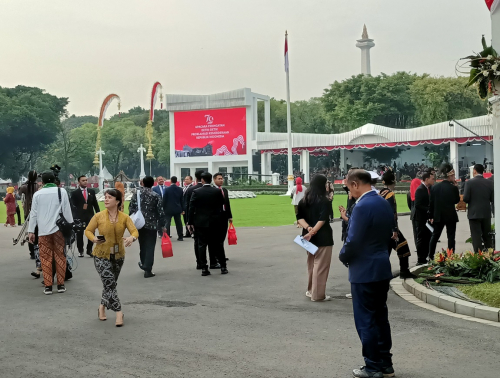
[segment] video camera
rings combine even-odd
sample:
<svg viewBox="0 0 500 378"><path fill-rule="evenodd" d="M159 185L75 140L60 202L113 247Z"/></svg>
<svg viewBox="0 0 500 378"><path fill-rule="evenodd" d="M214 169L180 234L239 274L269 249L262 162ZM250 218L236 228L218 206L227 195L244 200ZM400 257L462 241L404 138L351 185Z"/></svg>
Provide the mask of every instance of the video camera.
<svg viewBox="0 0 500 378"><path fill-rule="evenodd" d="M55 164L50 167L50 170L52 170L55 177L58 178L59 176L60 170L61 172L61 167L56 164Z"/></svg>

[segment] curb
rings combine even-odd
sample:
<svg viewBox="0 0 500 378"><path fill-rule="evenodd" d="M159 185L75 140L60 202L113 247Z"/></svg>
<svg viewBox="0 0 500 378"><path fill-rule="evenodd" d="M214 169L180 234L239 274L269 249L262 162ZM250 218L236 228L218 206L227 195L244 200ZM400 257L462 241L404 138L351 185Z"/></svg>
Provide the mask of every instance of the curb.
<svg viewBox="0 0 500 378"><path fill-rule="evenodd" d="M411 279L402 280L398 279L391 280L391 287L395 293L404 299L412 303L431 310L461 318L475 321L500 327L500 309L481 305L455 298L427 288ZM417 274L427 266L419 266L411 269L412 273Z"/></svg>

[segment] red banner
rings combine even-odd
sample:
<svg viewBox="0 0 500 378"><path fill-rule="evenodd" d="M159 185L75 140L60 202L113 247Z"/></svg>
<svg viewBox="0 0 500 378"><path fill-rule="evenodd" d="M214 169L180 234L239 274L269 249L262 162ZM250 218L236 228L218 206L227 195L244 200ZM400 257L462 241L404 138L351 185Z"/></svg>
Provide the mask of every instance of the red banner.
<svg viewBox="0 0 500 378"><path fill-rule="evenodd" d="M184 112L174 112L175 134L175 157L215 156L242 155L246 154L246 108L236 108L232 109L224 109Z"/></svg>

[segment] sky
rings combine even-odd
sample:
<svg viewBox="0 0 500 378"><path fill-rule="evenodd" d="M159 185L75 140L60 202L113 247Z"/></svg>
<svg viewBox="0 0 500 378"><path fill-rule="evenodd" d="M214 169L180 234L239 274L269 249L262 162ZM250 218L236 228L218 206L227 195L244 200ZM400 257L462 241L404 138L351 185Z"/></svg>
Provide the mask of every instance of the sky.
<svg viewBox="0 0 500 378"><path fill-rule="evenodd" d="M491 40L491 21L484 0L233 0L81 0L0 0L0 87L22 85L39 87L56 96L69 98L68 113L79 115L97 115L102 102L109 93L117 93L121 98L123 111L135 106L148 107L152 85L157 81L162 82L164 94L210 94L247 87L254 92L281 99L286 97L284 62L284 30L289 32L290 84L292 101L320 96L330 84L361 72L360 51L355 46L365 24L376 45L371 51L372 75L405 71L455 77L455 67L458 59L481 49L481 34ZM107 116L117 112L116 106L111 104Z"/></svg>

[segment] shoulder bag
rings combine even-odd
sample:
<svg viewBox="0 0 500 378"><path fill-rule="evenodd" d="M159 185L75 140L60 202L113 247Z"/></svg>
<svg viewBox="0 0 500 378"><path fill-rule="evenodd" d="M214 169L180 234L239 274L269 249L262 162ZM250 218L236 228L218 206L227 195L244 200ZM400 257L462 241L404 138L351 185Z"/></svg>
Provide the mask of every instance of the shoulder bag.
<svg viewBox="0 0 500 378"><path fill-rule="evenodd" d="M67 238L71 237L72 230L73 226L73 223L69 223L65 218L62 211L62 207L61 190L62 189L58 188L58 196L60 207L59 217L56 222L56 224L61 232L65 238Z"/></svg>
<svg viewBox="0 0 500 378"><path fill-rule="evenodd" d="M136 212L130 216L135 226L138 230L143 228L145 224L145 220L143 215L141 211L140 192L141 191L137 191L137 204L138 208L137 212Z"/></svg>

